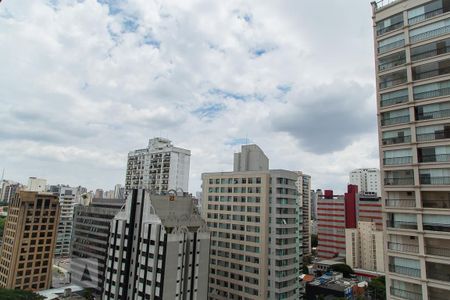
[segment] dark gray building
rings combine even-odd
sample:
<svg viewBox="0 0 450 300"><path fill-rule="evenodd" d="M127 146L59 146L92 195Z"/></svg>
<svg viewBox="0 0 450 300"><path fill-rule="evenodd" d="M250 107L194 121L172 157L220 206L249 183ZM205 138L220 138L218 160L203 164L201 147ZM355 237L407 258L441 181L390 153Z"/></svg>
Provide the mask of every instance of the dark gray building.
<svg viewBox="0 0 450 300"><path fill-rule="evenodd" d="M152 194L147 191L134 189L129 193L125 209L121 210L113 219L108 251L107 267L105 275L105 281L102 299L133 299L137 300L150 299L167 299L200 300L207 299L210 234L205 222L199 214L193 204L192 197L188 195L164 194L166 195Z"/></svg>
<svg viewBox="0 0 450 300"><path fill-rule="evenodd" d="M109 233L111 221L114 217L125 204L125 199L104 199L94 198L92 202L89 206L85 206L79 205L75 207L74 218L73 236L71 252L72 261L71 262L71 274L73 279L82 278L85 271L85 263L89 260L91 267L95 262L95 266L89 268L90 271L94 270L95 274L90 274L91 277L96 279L94 290L96 294L100 295L102 291L105 266L107 255Z"/></svg>

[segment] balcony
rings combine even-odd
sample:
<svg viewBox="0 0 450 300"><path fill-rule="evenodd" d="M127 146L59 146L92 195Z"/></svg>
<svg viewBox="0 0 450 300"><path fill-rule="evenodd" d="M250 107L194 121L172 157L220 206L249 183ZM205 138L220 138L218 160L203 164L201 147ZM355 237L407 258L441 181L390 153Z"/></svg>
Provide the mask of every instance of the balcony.
<svg viewBox="0 0 450 300"><path fill-rule="evenodd" d="M412 162L412 156L404 156L404 157L386 158L383 159L383 164L386 165L396 165L411 164Z"/></svg>
<svg viewBox="0 0 450 300"><path fill-rule="evenodd" d="M408 115L404 115L406 116L401 116L389 118L385 118L381 119L381 125L384 126L393 125L397 124L408 123L410 120L410 116Z"/></svg>
<svg viewBox="0 0 450 300"><path fill-rule="evenodd" d="M414 185L414 178L413 176L409 176L407 177L388 177L384 179L384 185Z"/></svg>
<svg viewBox="0 0 450 300"><path fill-rule="evenodd" d="M389 79L381 77L379 85L380 89L384 89L392 87L406 83L407 81L406 73L405 72L405 76L400 76L396 78Z"/></svg>
<svg viewBox="0 0 450 300"><path fill-rule="evenodd" d="M396 41L382 46L378 47L378 54L382 54L397 48L403 47L405 43L404 39L402 40Z"/></svg>
<svg viewBox="0 0 450 300"><path fill-rule="evenodd" d="M442 88L434 90L416 93L414 93L414 98L415 100L419 100L437 97L440 97L450 95L450 88L444 87L446 88Z"/></svg>
<svg viewBox="0 0 450 300"><path fill-rule="evenodd" d="M418 15L407 20L409 25L413 25L417 23L421 22L427 19L431 18L435 16L443 13L443 9L442 8L438 8L440 9L433 10L420 15Z"/></svg>
<svg viewBox="0 0 450 300"><path fill-rule="evenodd" d="M439 46L437 43L439 42L435 42L431 44L433 44L437 47L433 48L435 49L418 52L421 51L417 49L430 49L429 44L428 44L411 49L411 61L415 61L431 57L433 57L444 54L450 52L450 47L448 46Z"/></svg>
<svg viewBox="0 0 450 300"><path fill-rule="evenodd" d="M405 96L401 96L380 101L380 106L383 107L389 106L401 103L404 103L408 101L408 95L403 95Z"/></svg>
<svg viewBox="0 0 450 300"><path fill-rule="evenodd" d="M394 54L388 58L380 58L378 67L379 71L385 71L396 67L402 65L406 63L406 58L403 50L403 55Z"/></svg>
<svg viewBox="0 0 450 300"><path fill-rule="evenodd" d="M420 184L435 185L450 185L450 176L440 176L432 177L427 174L420 174Z"/></svg>
<svg viewBox="0 0 450 300"><path fill-rule="evenodd" d="M423 228L424 230L433 231L446 232L450 232L450 224L431 223L426 223L424 220L423 224Z"/></svg>
<svg viewBox="0 0 450 300"><path fill-rule="evenodd" d="M450 138L450 131L437 131L435 132L429 133L417 134L416 137L418 142L430 141L444 139Z"/></svg>
<svg viewBox="0 0 450 300"><path fill-rule="evenodd" d="M414 199L386 199L386 206L389 207L405 207L403 208L412 207L416 207L416 200Z"/></svg>
<svg viewBox="0 0 450 300"><path fill-rule="evenodd" d="M427 260L426 264L426 268L427 278L430 279L434 280L450 282L450 265L440 263L428 262Z"/></svg>
<svg viewBox="0 0 450 300"><path fill-rule="evenodd" d="M399 274L406 275L412 277L420 277L421 273L420 269L413 268L401 266L393 264L389 264L389 271L392 272Z"/></svg>
<svg viewBox="0 0 450 300"><path fill-rule="evenodd" d="M419 162L427 163L428 162L450 162L450 154L437 154L435 155L419 155Z"/></svg>
<svg viewBox="0 0 450 300"><path fill-rule="evenodd" d="M410 42L413 43L424 40L428 39L449 33L450 31L450 26L443 26L443 27L432 30L426 32L420 33L416 35L410 36ZM432 25L434 24L429 24Z"/></svg>
<svg viewBox="0 0 450 300"><path fill-rule="evenodd" d="M426 246L425 249L426 250L426 254L445 257L450 257L450 248L435 247L431 246Z"/></svg>
<svg viewBox="0 0 450 300"><path fill-rule="evenodd" d="M388 241L388 249L393 251L402 252L417 253L419 252L419 248L418 245L410 244L405 244L394 242L392 242Z"/></svg>
<svg viewBox="0 0 450 300"><path fill-rule="evenodd" d="M376 30L377 36L379 36L391 31L393 31L397 29L402 28L404 23L402 19L401 21L398 22L390 25L383 28L380 28Z"/></svg>
<svg viewBox="0 0 450 300"><path fill-rule="evenodd" d="M428 199L422 198L422 204L424 208L431 208L446 209L450 208L450 199Z"/></svg>
<svg viewBox="0 0 450 300"><path fill-rule="evenodd" d="M390 138L383 138L382 140L382 144L385 145L390 145L404 143L410 143L411 141L411 136L409 135L404 135L406 136L402 136Z"/></svg>
<svg viewBox="0 0 450 300"><path fill-rule="evenodd" d="M411 300L422 300L422 293L405 290L396 288L391 286L390 291L391 295L401 298Z"/></svg>
<svg viewBox="0 0 450 300"><path fill-rule="evenodd" d="M429 299L436 300L448 300L449 291L448 290L440 289L441 288L428 287L428 293Z"/></svg>
<svg viewBox="0 0 450 300"><path fill-rule="evenodd" d="M403 229L410 229L417 230L417 222L401 221L386 220L386 225L388 228Z"/></svg>
<svg viewBox="0 0 450 300"><path fill-rule="evenodd" d="M429 120L433 119L446 118L450 117L450 109L443 109L445 110L440 110L431 112L417 113L416 116L416 120L420 121L423 120Z"/></svg>

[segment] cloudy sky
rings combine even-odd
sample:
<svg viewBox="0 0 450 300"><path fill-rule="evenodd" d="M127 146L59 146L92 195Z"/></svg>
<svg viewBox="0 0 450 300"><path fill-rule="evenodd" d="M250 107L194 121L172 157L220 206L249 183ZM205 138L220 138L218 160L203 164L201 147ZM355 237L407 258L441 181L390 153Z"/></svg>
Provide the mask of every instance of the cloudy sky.
<svg viewBox="0 0 450 300"><path fill-rule="evenodd" d="M370 1L352 0L288 0L280 1L262 0L222 1L200 0L77 0L49 0L45 1L3 0L0 6L0 169L5 168L5 178L25 182L30 175L47 178L49 182L109 189L117 183L124 183L127 151L146 147L149 138L156 136L168 137L178 146L192 150L190 192L200 191L200 176L202 172L232 170L232 156L246 140L260 145L270 159L270 167L300 170L312 175L313 188L331 188L342 192L348 180L348 171L354 168L378 166L371 16Z"/></svg>

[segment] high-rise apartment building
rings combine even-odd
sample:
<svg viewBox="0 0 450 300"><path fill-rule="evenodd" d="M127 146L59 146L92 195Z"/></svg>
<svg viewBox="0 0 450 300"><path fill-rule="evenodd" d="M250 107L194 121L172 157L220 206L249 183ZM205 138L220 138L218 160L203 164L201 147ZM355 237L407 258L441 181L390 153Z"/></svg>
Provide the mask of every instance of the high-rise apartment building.
<svg viewBox="0 0 450 300"><path fill-rule="evenodd" d="M392 1L372 2L375 53L381 175L383 184L385 235L386 290L388 299L447 299L450 292L450 116L450 58L450 0L398 0Z"/></svg>
<svg viewBox="0 0 450 300"><path fill-rule="evenodd" d="M52 259L55 246L59 213L59 202L57 196L47 193L42 193L26 191L20 191L10 203L7 217L4 228L3 241L0 251L0 287L12 289L16 289L31 290L35 291L50 288L52 275Z"/></svg>
<svg viewBox="0 0 450 300"><path fill-rule="evenodd" d="M173 189L181 189L187 193L188 188L190 161L190 150L174 147L169 139L159 138L149 139L149 144L147 148L136 150L129 152L126 175L126 181L125 188L127 192L133 189L143 188L148 189L157 193L163 193Z"/></svg>
<svg viewBox="0 0 450 300"><path fill-rule="evenodd" d="M235 154L233 172L206 173L202 174L203 188L202 196L203 214L211 231L211 251L209 281L209 299L298 299L301 292L298 279L302 263L302 217L299 193L299 181L300 173L284 170L269 170L269 159L257 145L244 145L240 153Z"/></svg>
<svg viewBox="0 0 450 300"><path fill-rule="evenodd" d="M72 278L82 278L85 268L86 259L94 261L96 265L89 269L92 272L96 272L92 278L97 278L96 287L92 287L97 295L101 295L103 289L105 268L109 242L110 226L111 221L119 211L125 204L125 199L96 199L94 198L89 206L79 205L75 206L74 216L73 237L71 252L71 270Z"/></svg>
<svg viewBox="0 0 450 300"><path fill-rule="evenodd" d="M175 299L182 300L207 299L210 234L205 222L194 208L191 196L184 193L152 194L149 190L135 189L128 196L126 207L117 214L112 221L110 234L103 295L102 299L134 299L138 300L151 299Z"/></svg>
<svg viewBox="0 0 450 300"><path fill-rule="evenodd" d="M316 191L312 190L311 190L310 194L311 210L311 220L317 221L317 214L318 200L323 194L321 189L317 189Z"/></svg>
<svg viewBox="0 0 450 300"><path fill-rule="evenodd" d="M67 257L70 255L70 251L72 238L73 225L74 209L76 202L76 196L77 188L74 188L66 186L59 186L59 192L60 214L57 239L55 251L55 256L62 257Z"/></svg>
<svg viewBox="0 0 450 300"><path fill-rule="evenodd" d="M28 191L45 192L46 190L47 180L45 179L34 177L29 177L27 188Z"/></svg>
<svg viewBox="0 0 450 300"><path fill-rule="evenodd" d="M23 186L19 183L14 182L9 180L3 180L2 185L0 196L0 201L10 203L11 201L19 191L19 190L23 188Z"/></svg>
<svg viewBox="0 0 450 300"><path fill-rule="evenodd" d="M358 190L361 192L372 193L379 195L381 194L380 173L379 169L373 168L362 168L360 169L356 169L351 171L349 175L349 182L350 184L358 186Z"/></svg>
<svg viewBox="0 0 450 300"><path fill-rule="evenodd" d="M312 213L311 200L311 176L298 172L299 178L298 176L297 184L300 202L301 204L301 218L299 218L302 224L302 247L303 255L307 255L311 254L311 217Z"/></svg>

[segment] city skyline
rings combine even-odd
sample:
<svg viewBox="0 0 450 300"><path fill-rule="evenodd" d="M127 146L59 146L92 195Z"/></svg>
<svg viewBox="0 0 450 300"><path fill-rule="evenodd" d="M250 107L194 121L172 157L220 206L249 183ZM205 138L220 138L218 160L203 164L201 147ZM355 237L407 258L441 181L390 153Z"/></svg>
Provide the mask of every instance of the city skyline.
<svg viewBox="0 0 450 300"><path fill-rule="evenodd" d="M31 5L21 1L8 1L0 5L0 27L8 29L0 33L0 41L5 47L0 48L0 77L8 88L0 91L1 116L4 121L0 134L2 160L0 166L6 170L5 178L25 183L29 176L45 178L51 183L112 189L116 183L124 184L128 151L145 147L149 138L161 136L171 139L175 144L192 151L189 192L200 191L200 173L218 170L230 170L228 153L237 151L246 141L260 145L272 159L270 167L303 170L313 177L312 188L329 188L340 192L347 182L347 173L352 169L364 167L379 167L377 143L371 22L371 10L368 2L360 1L324 3L289 1L282 6L266 1L219 3L185 1L182 5L169 2L162 4L152 2L145 5L132 1L124 6L105 1L83 1L36 2ZM310 11L320 11L324 16L319 22Z"/></svg>

